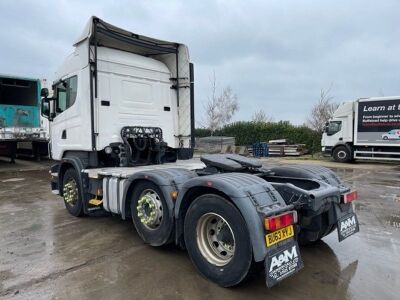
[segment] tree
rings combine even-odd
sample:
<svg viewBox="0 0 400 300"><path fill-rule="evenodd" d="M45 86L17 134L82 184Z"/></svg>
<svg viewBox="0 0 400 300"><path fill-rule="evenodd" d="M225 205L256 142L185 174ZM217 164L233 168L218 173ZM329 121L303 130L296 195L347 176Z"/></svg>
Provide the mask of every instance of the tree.
<svg viewBox="0 0 400 300"><path fill-rule="evenodd" d="M332 117L334 113L340 104L333 102L332 103L333 97L329 95L332 87L332 83L331 85L327 90L321 89L319 99L317 103L312 108L310 116L307 120L307 126L320 134L322 133L325 125L328 120Z"/></svg>
<svg viewBox="0 0 400 300"><path fill-rule="evenodd" d="M252 121L256 123L269 123L274 121L272 120L274 120L272 116L268 116L263 109L260 110L254 113L252 117Z"/></svg>
<svg viewBox="0 0 400 300"><path fill-rule="evenodd" d="M211 94L208 98L208 100L205 105L206 121L205 127L211 131L211 136L218 129L229 123L235 113L239 108L238 100L236 95L230 86L225 86L219 95L217 91L216 77L214 71L213 76L211 83Z"/></svg>

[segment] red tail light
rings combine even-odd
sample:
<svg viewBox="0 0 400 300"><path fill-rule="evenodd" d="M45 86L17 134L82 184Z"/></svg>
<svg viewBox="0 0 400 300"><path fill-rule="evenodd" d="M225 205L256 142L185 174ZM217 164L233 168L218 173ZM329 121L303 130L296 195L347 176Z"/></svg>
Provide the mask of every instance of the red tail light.
<svg viewBox="0 0 400 300"><path fill-rule="evenodd" d="M352 191L341 195L341 202L344 203L350 203L358 198L358 194L357 191Z"/></svg>
<svg viewBox="0 0 400 300"><path fill-rule="evenodd" d="M264 226L267 231L275 231L279 229L283 228L296 223L297 221L297 212L295 211L290 211L279 215L266 218L265 217L265 222Z"/></svg>

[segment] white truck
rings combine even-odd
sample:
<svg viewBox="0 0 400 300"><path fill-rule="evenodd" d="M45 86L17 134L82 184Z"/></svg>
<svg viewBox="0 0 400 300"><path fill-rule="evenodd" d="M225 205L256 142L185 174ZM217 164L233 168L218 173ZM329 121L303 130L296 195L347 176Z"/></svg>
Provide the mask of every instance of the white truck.
<svg viewBox="0 0 400 300"><path fill-rule="evenodd" d="M75 50L60 67L53 88L53 97L49 97L47 88L42 90L42 115L50 120L51 136L51 155L56 162L51 169L53 192L63 197L66 208L72 216L112 214L131 219L137 232L144 242L152 246L159 246L172 243L187 250L193 263L201 274L225 288L240 283L256 265L265 264L266 285L270 287L303 268L298 244L314 243L337 228L340 241L358 231L358 222L351 202L357 198L357 193L344 185L334 173L326 168L311 166L293 166L263 167L259 161L236 155L203 155L200 160L193 159L194 98L193 67L189 59L188 48L183 44L164 41L135 34L109 24L93 16L75 46Z"/></svg>
<svg viewBox="0 0 400 300"><path fill-rule="evenodd" d="M332 156L336 162L349 162L355 159L372 160L400 160L400 96L394 96L392 97L381 97L361 98L353 102L348 102L343 104L338 107L333 116L326 124L321 143L322 151L325 156Z"/></svg>

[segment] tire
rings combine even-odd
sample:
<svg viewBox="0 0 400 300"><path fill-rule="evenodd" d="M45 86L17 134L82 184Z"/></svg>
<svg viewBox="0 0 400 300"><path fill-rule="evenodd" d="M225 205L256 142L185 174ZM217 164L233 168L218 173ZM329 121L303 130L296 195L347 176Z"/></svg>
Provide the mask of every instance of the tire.
<svg viewBox="0 0 400 300"><path fill-rule="evenodd" d="M81 194L82 190L81 185L78 174L74 168L68 168L64 174L63 179L63 197L65 206L69 213L74 216L77 217L83 216L83 203Z"/></svg>
<svg viewBox="0 0 400 300"><path fill-rule="evenodd" d="M141 181L135 185L133 191L130 202L132 219L137 232L144 242L153 246L160 246L170 242L173 231L173 218L169 211L164 195L159 187L155 184L149 181ZM150 217L150 212L145 209L156 212L154 218ZM148 199L142 203L140 201L143 196ZM158 207L149 208L150 203L154 204ZM144 215L140 216L138 212L142 212Z"/></svg>
<svg viewBox="0 0 400 300"><path fill-rule="evenodd" d="M200 273L205 277L223 287L230 287L238 284L246 278L253 266L253 258L252 247L249 234L246 223L241 214L235 206L226 199L220 196L212 194L205 194L194 200L187 211L184 222L184 234L185 244L192 262ZM212 228L216 228L213 235ZM219 244L217 250L215 243ZM218 229L218 224L223 225ZM219 230L218 234L214 233Z"/></svg>
<svg viewBox="0 0 400 300"><path fill-rule="evenodd" d="M350 162L352 159L350 150L345 146L339 146L335 148L333 152L333 157L335 161L343 163Z"/></svg>
<svg viewBox="0 0 400 300"><path fill-rule="evenodd" d="M389 137L385 136L384 135L383 140L388 140L388 138Z"/></svg>

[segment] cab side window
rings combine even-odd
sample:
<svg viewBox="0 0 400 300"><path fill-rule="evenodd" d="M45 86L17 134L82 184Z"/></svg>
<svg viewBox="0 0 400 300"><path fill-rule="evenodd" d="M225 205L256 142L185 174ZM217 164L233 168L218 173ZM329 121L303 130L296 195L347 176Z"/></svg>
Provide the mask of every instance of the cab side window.
<svg viewBox="0 0 400 300"><path fill-rule="evenodd" d="M73 76L60 82L56 87L57 95L57 106L56 110L58 114L62 113L74 104L77 96L77 76Z"/></svg>
<svg viewBox="0 0 400 300"><path fill-rule="evenodd" d="M327 130L327 135L333 135L341 130L342 121L330 121Z"/></svg>

